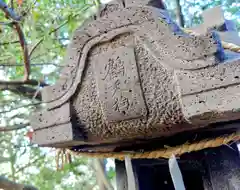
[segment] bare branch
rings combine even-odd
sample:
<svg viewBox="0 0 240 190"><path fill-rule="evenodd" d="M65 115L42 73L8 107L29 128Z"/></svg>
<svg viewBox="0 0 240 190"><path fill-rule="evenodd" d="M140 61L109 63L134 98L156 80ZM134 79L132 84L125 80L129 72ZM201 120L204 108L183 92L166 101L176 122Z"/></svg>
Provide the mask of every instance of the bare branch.
<svg viewBox="0 0 240 190"><path fill-rule="evenodd" d="M0 0L0 9L2 9L2 10L5 14L7 18L11 18L12 20L17 21L17 22L21 20L21 19L12 9L7 6L4 1Z"/></svg>
<svg viewBox="0 0 240 190"><path fill-rule="evenodd" d="M52 48L48 48L44 49L47 50L43 53L37 55L33 57L31 57L31 61L35 60L40 57L45 56L47 54L49 54L49 51L54 51L52 50L65 47L68 45L59 45L61 46L57 46Z"/></svg>
<svg viewBox="0 0 240 190"><path fill-rule="evenodd" d="M20 25L18 21L20 21L20 17L16 15L14 11L7 6L2 0L0 0L0 9L1 9L5 12L6 18L10 18L14 20L14 23L13 21L12 26L16 31L18 35L20 44L22 48L23 52L24 68L25 66L24 72L24 76L23 81L27 81L29 79L30 71L30 60L29 58L27 44L22 30Z"/></svg>
<svg viewBox="0 0 240 190"><path fill-rule="evenodd" d="M4 117L5 120L9 122L10 121L16 118L21 119L26 119L26 112L25 114L23 113L19 113L21 114L17 113L12 116L10 117ZM6 105L5 103L4 107ZM24 123L19 123L22 124ZM18 102L19 104L19 101Z"/></svg>
<svg viewBox="0 0 240 190"><path fill-rule="evenodd" d="M41 101L41 93L35 93L39 91L39 89L35 89L24 85L29 85L41 87L47 86L49 85L42 81L30 80L26 80L28 81L0 81L0 89L1 91L6 90L8 90L16 94L19 94L30 99L32 99L33 98Z"/></svg>
<svg viewBox="0 0 240 190"><path fill-rule="evenodd" d="M34 52L40 44L44 41L44 37L41 39L34 45L29 54L29 57L31 57Z"/></svg>
<svg viewBox="0 0 240 190"><path fill-rule="evenodd" d="M0 25L11 26L13 25L13 22L0 22Z"/></svg>
<svg viewBox="0 0 240 190"><path fill-rule="evenodd" d="M8 179L2 176L0 176L0 189L15 190L22 190L26 189L31 190L39 190L35 187L31 186L18 183L11 181Z"/></svg>
<svg viewBox="0 0 240 190"><path fill-rule="evenodd" d="M30 125L30 123L26 123L24 124L14 125L12 126L0 127L0 132L7 132L14 131L18 130L23 129Z"/></svg>
<svg viewBox="0 0 240 190"><path fill-rule="evenodd" d="M48 86L48 84L44 83L46 82L34 80L28 79L30 80L22 81L17 81L19 80L13 81L1 81L0 79L0 89L2 85L8 86L9 85L28 85L37 86L39 85L43 87L44 86Z"/></svg>
<svg viewBox="0 0 240 190"><path fill-rule="evenodd" d="M37 102L39 103L34 103L25 105L17 106L13 108L7 109L9 110L0 111L0 114L4 114L12 111L15 110L26 107L36 106L41 104L41 102Z"/></svg>
<svg viewBox="0 0 240 190"><path fill-rule="evenodd" d="M52 35L50 34L54 33L60 29L67 24L70 20L70 18L78 17L77 16L81 13L76 13L78 14L70 15L68 16L67 20L66 20L61 24L59 26L48 32L48 35ZM31 57L33 53L37 48L44 40L45 36L44 36L35 44L30 52L29 57ZM85 9L84 7L82 11L85 11L89 9L89 7L86 7Z"/></svg>
<svg viewBox="0 0 240 190"><path fill-rule="evenodd" d="M0 85L0 91L7 90L8 90L13 93L18 94L27 98L32 99L36 91L36 89L26 86L20 85ZM39 94L34 98L36 99L40 101L41 101L41 94Z"/></svg>
<svg viewBox="0 0 240 190"><path fill-rule="evenodd" d="M38 42L34 45L29 54L30 59L31 57L34 52L43 41L44 41L45 37L44 35ZM67 24L70 20L68 17L68 20L65 21L60 25L49 32L48 35L50 35L58 30Z"/></svg>
<svg viewBox="0 0 240 190"><path fill-rule="evenodd" d="M39 0L35 0L27 9L27 10L23 12L25 14L20 16L24 17L29 16L27 15L31 12L31 8L32 10L33 8L37 2Z"/></svg>
<svg viewBox="0 0 240 190"><path fill-rule="evenodd" d="M30 65L32 66L30 67L39 66L45 66L52 65L58 67L62 67L64 66L56 63L35 63ZM7 64L3 63L4 64L0 63L0 67L21 67L25 65L15 64L9 64L5 63Z"/></svg>
<svg viewBox="0 0 240 190"><path fill-rule="evenodd" d="M38 161L46 157L46 154L44 154L40 156L33 160L34 159L30 159L34 161L30 162L30 160L27 164L20 168L16 170L16 173L22 172L24 170ZM38 148L37 146L36 148Z"/></svg>
<svg viewBox="0 0 240 190"><path fill-rule="evenodd" d="M0 46L13 44L18 43L20 43L20 41L18 40L14 41L0 43ZM53 40L61 41L62 40L69 40L69 38L63 37L61 38L54 38ZM10 26L8 25L12 25L12 22L6 23L5 22L3 23L2 24ZM1 25L1 21L0 24Z"/></svg>
<svg viewBox="0 0 240 190"><path fill-rule="evenodd" d="M19 102L19 99L15 100L10 99L8 100L3 99L3 100L0 101L0 107L2 107L7 104L11 103L15 103L15 104Z"/></svg>
<svg viewBox="0 0 240 190"><path fill-rule="evenodd" d="M6 45L19 43L19 40L15 40L17 41L6 42L0 43L0 46Z"/></svg>
<svg viewBox="0 0 240 190"><path fill-rule="evenodd" d="M25 68L24 73L25 71L24 76L24 81L27 81L29 79L30 71L30 60L29 58L27 45L24 35L19 23L15 22L14 25L14 27L17 32L20 42L23 52L24 66Z"/></svg>
<svg viewBox="0 0 240 190"><path fill-rule="evenodd" d="M31 99L35 96L35 100L36 99L40 101L41 101L41 95L40 93L36 94L36 89L26 86L20 85L21 83L21 81L11 81L9 82L13 84L10 84L10 85L4 81L4 82L2 85L0 82L0 90L8 90L16 94L18 94L28 98ZM25 107L36 106L42 104L39 102L30 104L24 105L22 105L17 107L11 108L7 110L1 111L0 114L4 114L12 111L18 109Z"/></svg>

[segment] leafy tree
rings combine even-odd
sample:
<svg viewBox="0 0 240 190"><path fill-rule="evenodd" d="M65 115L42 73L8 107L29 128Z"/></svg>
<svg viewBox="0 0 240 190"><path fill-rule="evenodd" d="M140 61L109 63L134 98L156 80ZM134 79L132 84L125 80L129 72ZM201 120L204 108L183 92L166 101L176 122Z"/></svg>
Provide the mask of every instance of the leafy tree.
<svg viewBox="0 0 240 190"><path fill-rule="evenodd" d="M96 184L96 180L93 167L90 159L79 157L74 157L71 164L67 164L62 170L56 172L56 167L54 150L39 148L30 144L29 140L25 135L30 128L29 123L29 115L36 107L40 106L41 96L38 90L43 86L53 84L56 80L63 63L63 59L69 39L74 30L78 27L93 10L96 6L96 2L74 1L46 1L35 0L37 1L24 0L23 2L19 1L0 1L0 7L2 8L6 5L13 8L13 11L9 9L0 12L0 40L1 38L0 49L1 54L0 61L0 118L0 137L1 144L0 149L3 154L0 155L0 174L2 181L12 180L14 182L20 182L26 184L31 184L41 189L47 190L58 189L92 189ZM11 18L13 13L17 14L16 18Z"/></svg>
<svg viewBox="0 0 240 190"><path fill-rule="evenodd" d="M221 5L224 11L225 15L226 18L235 21L239 30L240 29L239 10L240 5L238 0L213 0L215 1L209 0L204 1L202 0L173 0L169 1L165 0L165 2L169 11L171 16L178 21L181 13L182 12L184 23L183 22L184 27L190 27L195 26L201 23L202 21L201 15L202 11L213 7ZM179 12L179 11L179 6L181 10L181 12Z"/></svg>

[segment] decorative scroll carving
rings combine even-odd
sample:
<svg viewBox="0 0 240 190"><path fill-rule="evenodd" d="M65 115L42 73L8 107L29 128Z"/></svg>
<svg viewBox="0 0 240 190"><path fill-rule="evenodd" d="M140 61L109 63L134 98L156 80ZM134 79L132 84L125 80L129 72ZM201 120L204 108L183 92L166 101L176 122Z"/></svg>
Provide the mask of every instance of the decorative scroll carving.
<svg viewBox="0 0 240 190"><path fill-rule="evenodd" d="M66 64L56 85L44 88L42 94L44 101L48 102L46 111L42 111L44 116L34 117L32 123L35 130L35 142L41 145L68 147L83 144L97 144L113 142L121 142L138 138L147 139L157 137L167 136L188 130L196 129L215 122L240 118L239 106L234 100L240 99L239 86L239 70L240 56L226 52L222 48L218 35L214 32L209 32L203 35L196 36L185 34L169 17L166 12L147 6L136 6L126 7L120 3L113 4L101 10L95 20L89 20L79 29L75 32L65 60ZM47 137L41 140L40 136L48 133ZM44 122L39 122L39 118L44 119ZM60 132L64 132L57 137Z"/></svg>
<svg viewBox="0 0 240 190"><path fill-rule="evenodd" d="M218 43L214 38L215 35L199 36L195 37L189 36L176 35L167 24L170 19L158 10L150 7L130 7L132 8L121 9L111 14L111 16L107 15L97 20L85 25L75 33L71 44L68 50L69 51L66 68L68 67L72 77L69 77L66 87L62 90L65 81L65 77L54 87L48 87L43 90L43 100L50 103L48 105L49 109L59 106L68 100L74 93L79 83L81 83L81 78L85 65L88 51L95 45L104 41L104 38L108 39L121 34L125 30L136 32L141 32L141 30L145 31L143 36L146 43L153 42L152 47L159 50L164 51L159 57L167 60L172 59L173 63L176 62L173 66L178 66L180 61L180 69L183 64L187 66L192 64L190 60L195 60L205 56L211 55L219 50ZM150 30L155 31L155 35L151 36L146 32ZM175 23L171 22L171 26L178 27ZM167 40L163 39L172 39L171 43ZM206 63L208 65L215 63ZM69 70L64 68L64 71ZM184 55L186 58L182 59ZM171 58L176 57L175 60Z"/></svg>

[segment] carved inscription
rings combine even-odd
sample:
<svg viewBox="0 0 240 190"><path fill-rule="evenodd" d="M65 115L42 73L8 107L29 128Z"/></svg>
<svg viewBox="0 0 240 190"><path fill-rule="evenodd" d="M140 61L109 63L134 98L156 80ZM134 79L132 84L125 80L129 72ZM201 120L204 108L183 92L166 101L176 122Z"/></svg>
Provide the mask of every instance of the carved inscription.
<svg viewBox="0 0 240 190"><path fill-rule="evenodd" d="M140 84L134 52L134 49L129 47L121 47L100 55L96 56L94 60L95 74L99 96L103 112L107 120L107 121L111 122L130 119L141 117L146 115L147 111L144 100L142 96L142 92Z"/></svg>

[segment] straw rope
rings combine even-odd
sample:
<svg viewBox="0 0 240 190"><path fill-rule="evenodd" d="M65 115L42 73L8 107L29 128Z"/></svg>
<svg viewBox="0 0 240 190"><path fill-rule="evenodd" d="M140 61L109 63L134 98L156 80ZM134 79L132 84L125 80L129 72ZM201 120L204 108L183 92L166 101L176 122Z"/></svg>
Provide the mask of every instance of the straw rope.
<svg viewBox="0 0 240 190"><path fill-rule="evenodd" d="M235 44L222 41L223 42L221 42L224 49L228 49L235 52L240 53L240 46L235 45Z"/></svg>
<svg viewBox="0 0 240 190"><path fill-rule="evenodd" d="M234 134L218 137L214 139L205 139L198 142L195 142L191 144L185 144L174 147L170 147L153 151L145 152L125 152L105 153L96 153L78 152L70 150L66 150L69 154L84 156L96 158L116 158L122 160L126 157L124 156L129 156L130 158L137 159L145 158L149 159L160 158L169 158L173 155L179 156L185 153L202 150L207 148L211 148L218 147L222 145L226 145L231 142L235 142L240 140L240 134L238 133L232 133Z"/></svg>

